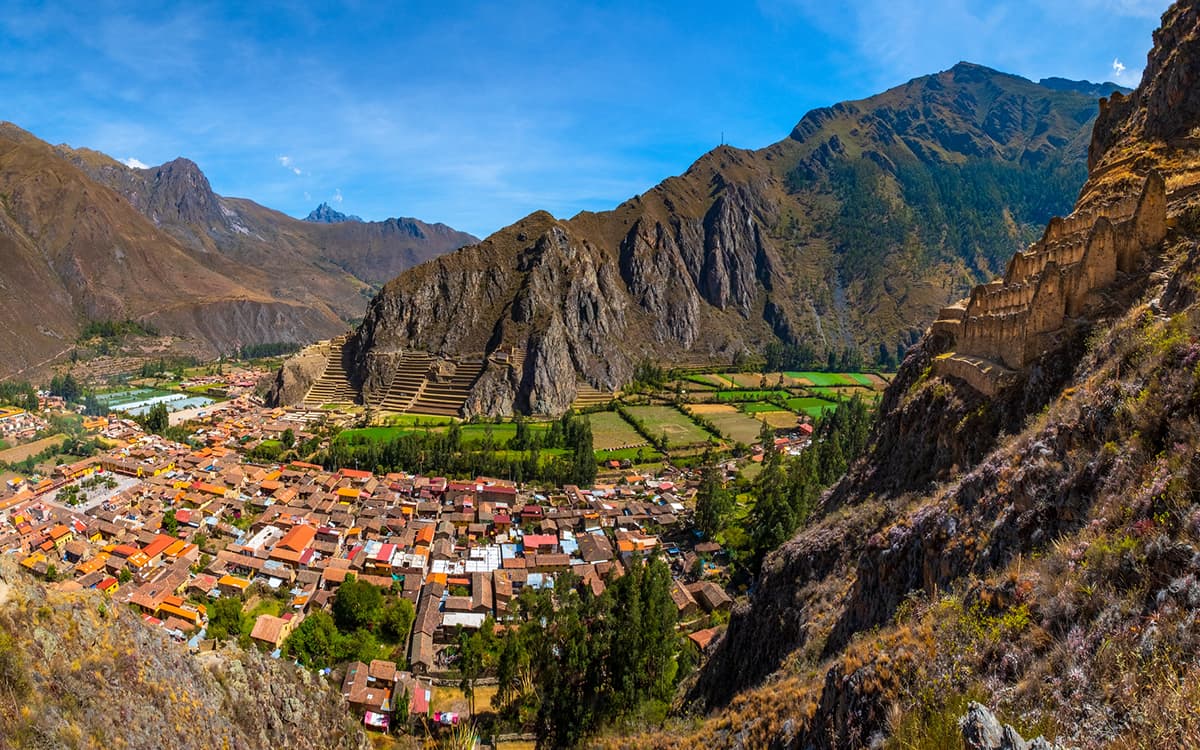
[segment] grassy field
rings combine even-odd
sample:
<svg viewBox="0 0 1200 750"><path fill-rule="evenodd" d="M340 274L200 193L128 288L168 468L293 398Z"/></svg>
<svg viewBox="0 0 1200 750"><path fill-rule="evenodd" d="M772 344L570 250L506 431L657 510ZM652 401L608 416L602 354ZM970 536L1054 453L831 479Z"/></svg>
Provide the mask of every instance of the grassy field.
<svg viewBox="0 0 1200 750"><path fill-rule="evenodd" d="M794 412L783 410L778 411L772 411L755 414L755 418L765 421L774 429L788 429L795 428L800 420Z"/></svg>
<svg viewBox="0 0 1200 750"><path fill-rule="evenodd" d="M627 446L637 446L646 444L646 440L618 413L614 411L603 411L588 415L593 435L593 446L596 451L611 451L623 448Z"/></svg>
<svg viewBox="0 0 1200 750"><path fill-rule="evenodd" d="M383 443L389 442L403 435L419 432L419 428L403 427L391 427L379 426L344 430L337 435L336 442L346 444L362 444L374 442Z"/></svg>
<svg viewBox="0 0 1200 750"><path fill-rule="evenodd" d="M741 405L742 411L748 414L757 414L765 412L771 412L786 411L786 408L771 402L758 401L745 403Z"/></svg>
<svg viewBox="0 0 1200 750"><path fill-rule="evenodd" d="M440 421L440 417L432 416L419 417L423 422L412 421L405 425L379 426L344 430L337 437L338 442L352 444L360 444L372 442L388 442L403 435L419 433L427 430L439 432L445 431L450 420ZM478 424L462 424L461 429L461 441L464 446L479 445L484 441L489 430L495 443L499 447L506 445L515 436L516 426L513 422L497 424L486 423ZM548 423L532 423L528 423L531 434L548 431ZM419 415L396 415L416 418Z"/></svg>
<svg viewBox="0 0 1200 750"><path fill-rule="evenodd" d="M764 401L777 394L785 397L790 395L787 391L779 390L773 390L752 389L748 390L719 391L716 395L716 401L724 403L732 402L755 401Z"/></svg>
<svg viewBox="0 0 1200 750"><path fill-rule="evenodd" d="M11 463L19 462L37 454L50 447L57 447L66 441L66 435L55 435L28 443L0 452L0 461Z"/></svg>
<svg viewBox="0 0 1200 750"><path fill-rule="evenodd" d="M754 417L740 411L735 406L725 404L704 405L704 410L694 408L696 413L713 424L723 435L733 441L751 444L757 440L761 427L761 422Z"/></svg>
<svg viewBox="0 0 1200 750"><path fill-rule="evenodd" d="M813 418L819 417L823 412L837 409L837 404L823 399L811 397L796 397L788 400L788 407L795 411L804 413Z"/></svg>
<svg viewBox="0 0 1200 750"><path fill-rule="evenodd" d="M710 434L674 408L666 406L635 406L628 408L629 413L639 420L652 435L666 434L670 446L681 447L708 442Z"/></svg>
<svg viewBox="0 0 1200 750"><path fill-rule="evenodd" d="M650 463L660 461L663 455L648 444L642 447L611 450L595 450L596 459L599 463L614 460L622 461L627 460L637 463ZM640 450L641 458L637 458Z"/></svg>
<svg viewBox="0 0 1200 750"><path fill-rule="evenodd" d="M789 371L786 375L806 384L825 387L834 386L845 386L864 385L860 381L848 374L843 373L823 372L805 371L801 372Z"/></svg>
<svg viewBox="0 0 1200 750"><path fill-rule="evenodd" d="M453 417L429 415L409 414L391 414L385 418L384 423L389 426L435 426L448 425L454 421Z"/></svg>
<svg viewBox="0 0 1200 750"><path fill-rule="evenodd" d="M506 445L516 434L516 423L507 422L499 424L480 423L476 424L462 424L462 441L464 445L482 443L490 428L492 438L498 446ZM546 432L549 428L549 424L541 422L528 422L527 425L531 434Z"/></svg>

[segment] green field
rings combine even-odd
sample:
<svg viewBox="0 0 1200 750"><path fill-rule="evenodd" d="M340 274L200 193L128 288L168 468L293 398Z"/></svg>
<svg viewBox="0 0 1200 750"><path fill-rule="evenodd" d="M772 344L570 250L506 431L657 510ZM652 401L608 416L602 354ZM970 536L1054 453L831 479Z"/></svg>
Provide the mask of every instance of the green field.
<svg viewBox="0 0 1200 750"><path fill-rule="evenodd" d="M338 442L348 444L362 444L372 442L388 442L404 435L421 433L425 431L444 432L452 419L433 416L406 415L394 415L409 418L392 425L343 430L337 437ZM499 423L470 423L461 425L461 441L463 446L476 446L483 443L489 431L496 446L503 447L516 435L516 424L511 422ZM549 423L531 421L528 425L531 434L544 433L549 429Z"/></svg>
<svg viewBox="0 0 1200 750"><path fill-rule="evenodd" d="M833 402L818 398L808 397L798 397L787 400L788 407L794 411L801 412L814 418L818 417L826 411L831 411L837 408L837 404Z"/></svg>
<svg viewBox="0 0 1200 750"><path fill-rule="evenodd" d="M753 389L751 390L741 390L719 391L716 395L716 401L723 403L730 403L750 401L765 401L777 395L786 396L790 395L787 391L779 390L769 390Z"/></svg>
<svg viewBox="0 0 1200 750"><path fill-rule="evenodd" d="M466 445L482 443L490 430L493 440L497 446L504 446L516 435L516 423L506 422L500 424L482 423L461 425L462 443ZM541 422L526 422L531 435L546 432L549 428L549 423Z"/></svg>
<svg viewBox="0 0 1200 750"><path fill-rule="evenodd" d="M809 381L812 385L825 387L836 386L851 386L864 384L856 378L851 375L843 373L805 371L801 372L790 371L785 373L788 377ZM866 386L871 384L868 378L865 382ZM860 377L866 378L866 376L860 375Z"/></svg>
<svg viewBox="0 0 1200 750"><path fill-rule="evenodd" d="M638 448L624 448L626 449L595 451L597 462L605 462L611 460L621 461L626 460L643 463L660 461L663 455L649 445ZM640 462L637 455L641 452Z"/></svg>
<svg viewBox="0 0 1200 750"><path fill-rule="evenodd" d="M710 437L709 433L674 408L666 406L634 406L627 409L630 414L644 425L651 435L667 434L668 447L682 447L707 443Z"/></svg>
<svg viewBox="0 0 1200 750"><path fill-rule="evenodd" d="M786 411L785 407L780 406L776 403L763 401L748 402L741 405L741 410L748 414L756 414L766 412Z"/></svg>
<svg viewBox="0 0 1200 750"><path fill-rule="evenodd" d="M431 415L409 414L390 414L385 420L387 425L392 426L432 426L447 425L455 421L453 417Z"/></svg>
<svg viewBox="0 0 1200 750"><path fill-rule="evenodd" d="M379 426L344 430L337 435L336 442L344 444L357 445L372 443L387 443L403 435L414 434L422 430L410 427L389 427Z"/></svg>
<svg viewBox="0 0 1200 750"><path fill-rule="evenodd" d="M618 413L614 411L603 411L588 415L593 435L593 445L596 452L617 450L629 446L637 446L645 444L646 440ZM632 456L622 456L617 458L632 458Z"/></svg>

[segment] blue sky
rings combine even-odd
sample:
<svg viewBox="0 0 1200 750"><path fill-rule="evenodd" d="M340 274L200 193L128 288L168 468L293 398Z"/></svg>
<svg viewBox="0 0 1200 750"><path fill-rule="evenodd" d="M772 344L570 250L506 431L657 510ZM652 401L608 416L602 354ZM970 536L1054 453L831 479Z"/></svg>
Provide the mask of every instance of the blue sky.
<svg viewBox="0 0 1200 750"><path fill-rule="evenodd" d="M1032 78L1058 75L1136 85L1165 1L1077 0L1070 2L977 2L969 0L762 0L758 2L442 2L3 3L0 12L0 115L48 141L98 149L119 159L154 165L182 155L197 161L219 194L244 197L300 217L322 201L370 220L402 215L447 223L483 236L539 208L564 217L585 209L606 209L680 171L721 140L753 149L782 139L808 109L871 94L965 59Z"/></svg>

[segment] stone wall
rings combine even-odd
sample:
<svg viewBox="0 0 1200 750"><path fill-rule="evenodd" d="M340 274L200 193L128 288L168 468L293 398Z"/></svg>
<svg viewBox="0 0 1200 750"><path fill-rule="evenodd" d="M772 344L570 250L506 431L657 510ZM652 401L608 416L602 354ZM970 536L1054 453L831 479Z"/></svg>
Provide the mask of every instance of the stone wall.
<svg viewBox="0 0 1200 750"><path fill-rule="evenodd" d="M952 352L1002 365L1000 369L1021 370L1043 353L1045 345L1073 317L1082 316L1095 292L1114 284L1119 274L1135 271L1144 253L1161 242L1166 234L1166 189L1161 175L1152 171L1137 195L1120 196L1088 211L1052 219L1041 239L1010 260L1004 278L977 286L967 299L943 309L932 330L949 338ZM981 384L1000 370L983 369L964 378L964 364L950 357L938 362L938 374L958 376L986 394L995 390L995 383Z"/></svg>

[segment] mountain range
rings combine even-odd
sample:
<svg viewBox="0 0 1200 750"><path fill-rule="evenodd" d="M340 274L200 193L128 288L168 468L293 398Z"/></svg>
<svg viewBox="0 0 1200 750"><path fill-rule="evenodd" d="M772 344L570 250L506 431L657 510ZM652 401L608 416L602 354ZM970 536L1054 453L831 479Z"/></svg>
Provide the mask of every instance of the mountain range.
<svg viewBox="0 0 1200 750"><path fill-rule="evenodd" d="M1038 83L965 62L941 73L918 78L879 95L808 112L785 140L755 152L722 145L701 157L685 172L605 213L586 212L564 221L539 211L475 244L404 272L372 299L362 324L345 346L346 367L367 400L389 384L398 352L412 348L449 356L482 356L508 347L525 351L522 367L491 363L473 387L468 413L560 413L574 400L580 381L608 391L627 383L639 361L728 364L780 343L813 358L850 353L869 362L891 359L916 341L942 305L998 270L1053 215L1066 211L1084 178L1089 134L1097 112L1097 93L1117 90L1115 85L1051 79Z"/></svg>
<svg viewBox="0 0 1200 750"><path fill-rule="evenodd" d="M831 489L794 537L771 554L689 690L690 717L656 732L606 741L608 747L936 748L1195 747L1200 740L1200 670L1195 659L1200 608L1200 461L1200 300L1196 281L1200 252L1200 3L1176 2L1163 16L1140 86L1130 95L1114 94L1102 101L1089 148L1089 175L1069 216L1050 221L1040 241L1007 265L1005 273L939 313L939 320L911 350L882 400L870 451ZM1020 734L1052 737L1026 743Z"/></svg>
<svg viewBox="0 0 1200 750"><path fill-rule="evenodd" d="M190 339L201 354L215 355L251 343L306 342L340 333L356 318L376 287L403 270L477 239L441 224L429 224L413 219L325 224L300 221L247 200L218 196L196 164L184 158L146 169L131 168L97 151L49 145L13 124L1 124L0 135L0 307L0 374L14 375L67 355L86 322L136 320L163 333Z"/></svg>

